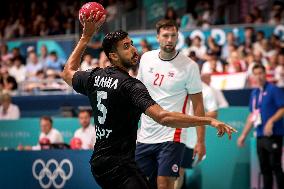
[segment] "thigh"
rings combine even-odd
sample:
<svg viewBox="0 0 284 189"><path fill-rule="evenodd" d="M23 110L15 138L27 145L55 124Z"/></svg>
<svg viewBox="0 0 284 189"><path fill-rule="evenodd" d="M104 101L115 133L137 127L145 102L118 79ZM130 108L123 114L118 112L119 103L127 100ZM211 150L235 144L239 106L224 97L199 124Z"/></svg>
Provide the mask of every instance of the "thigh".
<svg viewBox="0 0 284 189"><path fill-rule="evenodd" d="M184 152L185 146L185 145L181 143L171 142L166 142L161 146L157 157L158 163L158 176L174 177L178 177L179 175L179 169L181 164L181 160Z"/></svg>
<svg viewBox="0 0 284 189"><path fill-rule="evenodd" d="M121 185L120 183L119 188L124 189L151 189L151 186L145 175L135 166L133 165L126 165L125 167L121 167L121 171L124 172L125 172L126 177L124 177L121 181Z"/></svg>
<svg viewBox="0 0 284 189"><path fill-rule="evenodd" d="M152 177L154 173L155 174L157 167L157 163L156 159L155 150L157 147L157 145L155 144L151 144L137 143L136 147L135 156L135 160L137 164L137 165L140 169L147 177Z"/></svg>
<svg viewBox="0 0 284 189"><path fill-rule="evenodd" d="M146 177L139 169L136 164L135 162L129 162L129 163L121 165L118 166L109 171L102 175L96 175L92 165L92 172L95 179L100 186L104 189L134 189L132 188L139 189L151 189L150 185Z"/></svg>

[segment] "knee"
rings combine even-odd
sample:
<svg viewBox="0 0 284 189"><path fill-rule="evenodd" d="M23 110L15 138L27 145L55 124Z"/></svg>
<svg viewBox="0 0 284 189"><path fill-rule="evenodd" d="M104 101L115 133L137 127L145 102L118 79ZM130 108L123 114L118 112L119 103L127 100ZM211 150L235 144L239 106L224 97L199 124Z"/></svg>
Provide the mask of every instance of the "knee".
<svg viewBox="0 0 284 189"><path fill-rule="evenodd" d="M166 183L158 183L158 189L170 189L170 186Z"/></svg>
<svg viewBox="0 0 284 189"><path fill-rule="evenodd" d="M174 179L166 177L166 178L164 177L162 178L158 178L158 180L157 185L158 189L173 189L174 187Z"/></svg>

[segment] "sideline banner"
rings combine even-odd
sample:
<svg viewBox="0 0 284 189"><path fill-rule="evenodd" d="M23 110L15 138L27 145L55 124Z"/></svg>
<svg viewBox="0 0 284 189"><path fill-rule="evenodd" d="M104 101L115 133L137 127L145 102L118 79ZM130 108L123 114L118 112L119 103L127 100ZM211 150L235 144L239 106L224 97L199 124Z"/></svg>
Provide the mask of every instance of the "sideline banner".
<svg viewBox="0 0 284 189"><path fill-rule="evenodd" d="M74 189L100 189L96 182L92 176L89 164L88 162L93 152L89 151L56 150L55 150L45 150L41 151L0 151L0 184L1 188L6 189L48 189L52 188L59 189L63 188Z"/></svg>
<svg viewBox="0 0 284 189"><path fill-rule="evenodd" d="M35 145L38 143L38 139L40 132L40 122L39 118L23 118L23 119L7 121L0 121L0 148L4 148L15 149L19 144L26 145ZM58 129L62 134L64 139L64 142L69 144L70 141L74 134L75 130L80 127L78 118L53 118L53 124L54 128Z"/></svg>

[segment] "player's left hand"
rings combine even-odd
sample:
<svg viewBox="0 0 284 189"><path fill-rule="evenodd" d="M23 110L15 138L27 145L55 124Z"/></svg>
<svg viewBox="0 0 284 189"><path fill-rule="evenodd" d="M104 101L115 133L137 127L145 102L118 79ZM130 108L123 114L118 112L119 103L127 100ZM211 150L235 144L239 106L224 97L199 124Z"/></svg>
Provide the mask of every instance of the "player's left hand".
<svg viewBox="0 0 284 189"><path fill-rule="evenodd" d="M204 156L205 156L206 152L206 148L204 143L198 142L195 146L193 154L193 160L196 156L197 154L198 158L198 161L201 161Z"/></svg>
<svg viewBox="0 0 284 189"><path fill-rule="evenodd" d="M269 120L268 120L264 128L264 135L267 136L271 136L273 133L273 122Z"/></svg>
<svg viewBox="0 0 284 189"><path fill-rule="evenodd" d="M95 15L94 11L91 11L89 18L88 19L84 13L82 17L83 17L82 22L83 20L83 25L84 25L82 37L86 37L91 38L94 34L98 32L105 21L106 20L106 16L104 14L98 21L98 19L101 15L99 11Z"/></svg>

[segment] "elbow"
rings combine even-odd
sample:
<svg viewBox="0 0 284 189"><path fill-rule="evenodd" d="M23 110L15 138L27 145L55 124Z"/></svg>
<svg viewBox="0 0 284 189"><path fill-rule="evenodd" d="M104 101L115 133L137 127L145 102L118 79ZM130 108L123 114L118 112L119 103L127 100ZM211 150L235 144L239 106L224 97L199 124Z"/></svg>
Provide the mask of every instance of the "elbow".
<svg viewBox="0 0 284 189"><path fill-rule="evenodd" d="M161 111L158 116L157 120L154 120L157 122L162 125L166 126L170 126L169 125L171 122L170 112L165 111Z"/></svg>
<svg viewBox="0 0 284 189"><path fill-rule="evenodd" d="M62 79L65 81L67 80L67 74L68 76L66 69L64 69L61 74Z"/></svg>

